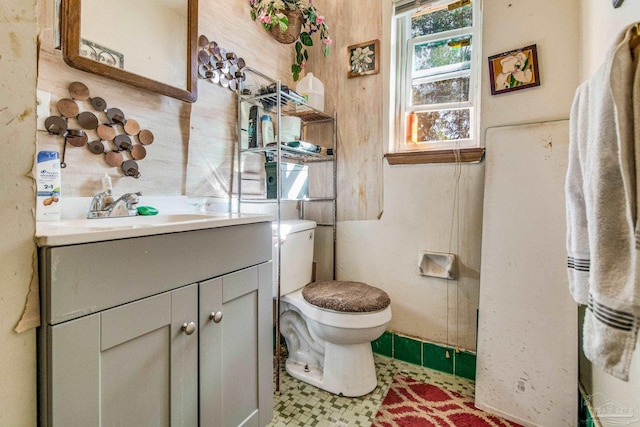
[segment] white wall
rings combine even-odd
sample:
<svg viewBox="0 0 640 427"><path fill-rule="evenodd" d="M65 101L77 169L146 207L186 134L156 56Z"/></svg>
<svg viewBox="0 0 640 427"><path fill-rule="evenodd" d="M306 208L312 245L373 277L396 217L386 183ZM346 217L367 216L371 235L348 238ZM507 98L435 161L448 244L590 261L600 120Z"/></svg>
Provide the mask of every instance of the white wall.
<svg viewBox="0 0 640 427"><path fill-rule="evenodd" d="M617 35L621 33L627 25L640 21L640 3L636 0L626 0L621 7L614 9L610 1L590 0L582 0L581 5L580 39L581 45L581 80L585 80L595 72L603 62L608 49L612 46Z"/></svg>
<svg viewBox="0 0 640 427"><path fill-rule="evenodd" d="M4 201L0 207L0 337L0 426L34 426L36 422L36 408L35 330L16 335L14 328L21 315L26 298L32 271L32 259L35 249L33 240L35 195L32 180L26 175L31 171L35 150L36 31L36 0L3 0L0 6L0 77L0 121L2 128L0 139L0 192Z"/></svg>
<svg viewBox="0 0 640 427"><path fill-rule="evenodd" d="M484 169L482 165L462 165L459 191L460 197L459 217L453 218L454 209L456 165L384 166L384 212L380 221L343 221L338 225L338 278L364 280L385 290L391 295L393 316L390 328L398 332L428 340L475 350L476 328L476 311L478 304ZM488 127L566 118L578 80L578 0L523 0L517 1L491 0L483 2L483 9L481 138ZM517 92L495 96L490 95L486 60L488 56L525 46L537 43L542 86ZM419 249L457 253L462 264L460 279L448 283L440 279L422 277L415 273Z"/></svg>
<svg viewBox="0 0 640 427"><path fill-rule="evenodd" d="M583 0L581 12L581 50L583 54L581 60L581 80L586 80L600 67L610 46L619 33L629 24L640 21L640 1L627 0L619 9L613 9L610 2L597 0ZM632 359L629 382L623 382L595 368L582 356L580 366L580 378L586 390L587 394L591 396L591 402L595 409L611 401L633 412L633 419L640 420L640 345L638 345ZM603 416L600 420L604 426L614 425L615 418Z"/></svg>
<svg viewBox="0 0 640 427"><path fill-rule="evenodd" d="M504 0L485 0L484 5L483 36L483 72L489 68L486 62L487 57L521 47L536 44L540 69L540 86L517 92L491 96L488 79L488 72L484 73L482 90L481 127L485 129L496 126L568 118L570 107L578 80L579 10L580 0L526 0L522 1ZM605 0L601 3L611 3Z"/></svg>
<svg viewBox="0 0 640 427"><path fill-rule="evenodd" d="M475 351L476 313L478 299L484 165L471 164L460 167L459 199L455 190L456 166L446 165L384 166L384 212L380 221L355 221L339 223L337 240L338 276L341 280L349 279L363 281L388 291L392 302L393 318L389 328L404 334L457 346ZM459 257L459 280L450 280L419 276L417 272L418 252L421 250L456 253Z"/></svg>

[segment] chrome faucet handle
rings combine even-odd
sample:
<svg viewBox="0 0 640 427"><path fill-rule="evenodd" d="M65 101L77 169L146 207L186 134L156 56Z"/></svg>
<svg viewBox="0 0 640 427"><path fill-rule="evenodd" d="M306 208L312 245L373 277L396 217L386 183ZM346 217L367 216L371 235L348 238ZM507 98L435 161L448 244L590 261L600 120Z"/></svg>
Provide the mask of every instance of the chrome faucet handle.
<svg viewBox="0 0 640 427"><path fill-rule="evenodd" d="M104 205L104 198L110 195L106 192L100 192L93 197L89 207L89 211L86 217L90 219L93 218L99 218L103 217L108 216L108 212L106 207Z"/></svg>
<svg viewBox="0 0 640 427"><path fill-rule="evenodd" d="M93 197L90 206L90 211L94 211L103 210L103 198L108 195L106 192L100 192Z"/></svg>
<svg viewBox="0 0 640 427"><path fill-rule="evenodd" d="M128 209L132 209L132 207L135 208L135 207L139 202L139 198L142 194L141 192L137 192L135 193L128 193L125 198L125 203Z"/></svg>

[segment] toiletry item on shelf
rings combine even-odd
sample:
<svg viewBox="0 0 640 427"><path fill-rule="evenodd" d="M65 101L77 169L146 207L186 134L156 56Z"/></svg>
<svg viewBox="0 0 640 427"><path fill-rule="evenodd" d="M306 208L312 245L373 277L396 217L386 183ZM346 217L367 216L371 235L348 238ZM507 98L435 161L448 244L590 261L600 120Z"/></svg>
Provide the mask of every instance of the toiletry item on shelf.
<svg viewBox="0 0 640 427"><path fill-rule="evenodd" d="M36 171L37 175L37 196L36 219L40 221L51 221L60 219L61 185L61 173L59 153L54 151L40 151L37 155Z"/></svg>
<svg viewBox="0 0 640 427"><path fill-rule="evenodd" d="M283 199L293 200L294 199L309 198L308 171L308 165L303 165L295 163L284 162L280 162L280 176L282 188L280 194ZM273 161L265 162L265 183L267 194L267 199L277 199L277 178L278 162Z"/></svg>
<svg viewBox="0 0 640 427"><path fill-rule="evenodd" d="M293 141L287 143L288 146L294 148L298 148L309 152L316 153L324 155L329 155L329 156L333 155L333 148L327 148L317 145L313 144L303 141Z"/></svg>
<svg viewBox="0 0 640 427"><path fill-rule="evenodd" d="M279 132L281 141L286 143L292 141L296 141L300 139L301 135L301 120L299 117L289 116L282 116L280 119L280 127Z"/></svg>
<svg viewBox="0 0 640 427"><path fill-rule="evenodd" d="M258 93L262 98L260 101L265 111L271 111L274 106L275 108L277 101L277 83L273 83L269 85L261 87ZM287 105L288 100L292 100L294 103L299 104L305 102L305 100L301 95L290 89L285 85L281 85L281 94L286 94L287 96L282 96L281 101L281 105L283 106ZM268 95L272 94L275 96L263 97L261 95Z"/></svg>
<svg viewBox="0 0 640 427"><path fill-rule="evenodd" d="M256 148L259 146L260 136L260 131L258 110L258 106L252 106L250 109L248 127L249 140L248 143L249 148Z"/></svg>
<svg viewBox="0 0 640 427"><path fill-rule="evenodd" d="M248 144L249 138L248 126L250 110L251 106L248 102L242 102L240 106L241 110L239 115L240 129L240 143L241 149L245 149L249 148Z"/></svg>
<svg viewBox="0 0 640 427"><path fill-rule="evenodd" d="M307 75L299 81L296 87L296 92L304 97L308 106L320 111L324 111L324 85L319 79L313 76L313 73L307 73Z"/></svg>
<svg viewBox="0 0 640 427"><path fill-rule="evenodd" d="M272 118L267 114L261 116L262 143L265 148L269 144L274 142L275 140L273 125Z"/></svg>
<svg viewBox="0 0 640 427"><path fill-rule="evenodd" d="M104 206L108 206L113 203L112 188L112 183L111 179L106 172L105 173L102 179L102 190L106 195L102 198Z"/></svg>

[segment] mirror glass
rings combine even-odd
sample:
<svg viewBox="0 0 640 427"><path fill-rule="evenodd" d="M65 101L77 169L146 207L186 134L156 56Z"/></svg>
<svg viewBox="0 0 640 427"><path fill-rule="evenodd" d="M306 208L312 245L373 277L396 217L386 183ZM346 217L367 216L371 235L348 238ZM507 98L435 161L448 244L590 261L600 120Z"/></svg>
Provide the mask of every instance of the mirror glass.
<svg viewBox="0 0 640 427"><path fill-rule="evenodd" d="M195 57L197 24L197 0L114 0L107 2L100 0L62 0L63 48L65 61L72 66L183 100L193 102L196 98L196 72Z"/></svg>

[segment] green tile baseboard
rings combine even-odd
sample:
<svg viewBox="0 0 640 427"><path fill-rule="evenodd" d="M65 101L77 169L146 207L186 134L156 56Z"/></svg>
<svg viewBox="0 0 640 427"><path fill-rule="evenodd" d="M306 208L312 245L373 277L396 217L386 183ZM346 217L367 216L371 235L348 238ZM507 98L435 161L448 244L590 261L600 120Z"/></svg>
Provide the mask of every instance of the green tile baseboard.
<svg viewBox="0 0 640 427"><path fill-rule="evenodd" d="M374 353L395 359L447 373L469 379L475 380L476 368L476 357L475 353L464 351L457 351L453 348L434 343L419 340L388 331L385 331L381 337L372 342L372 348Z"/></svg>

